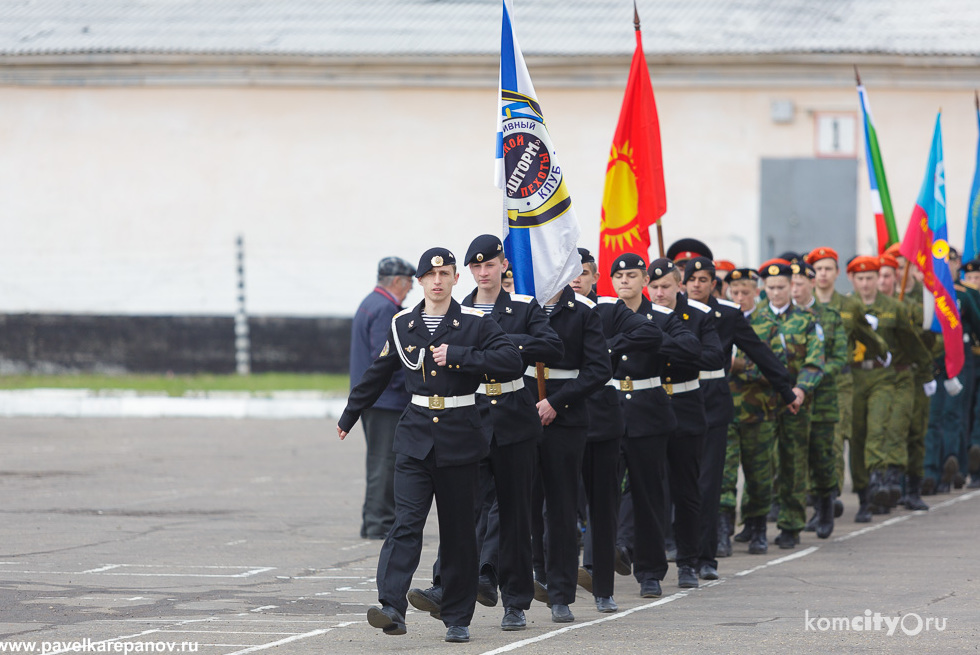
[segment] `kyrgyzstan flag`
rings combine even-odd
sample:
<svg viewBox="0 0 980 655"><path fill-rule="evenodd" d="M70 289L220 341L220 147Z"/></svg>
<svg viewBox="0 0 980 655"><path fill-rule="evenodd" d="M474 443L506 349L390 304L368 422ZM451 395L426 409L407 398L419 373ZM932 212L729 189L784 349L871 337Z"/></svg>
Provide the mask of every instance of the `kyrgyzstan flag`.
<svg viewBox="0 0 980 655"><path fill-rule="evenodd" d="M935 298L935 315L933 331L942 332L945 348L945 364L948 377L952 378L958 375L964 365L963 328L956 301L953 278L948 264L949 248L946 215L945 176L940 117L937 116L929 159L922 186L900 249L901 254L920 269L924 275L923 284Z"/></svg>
<svg viewBox="0 0 980 655"><path fill-rule="evenodd" d="M647 258L651 241L649 230L666 211L666 202L659 123L653 90L642 46L642 40L637 17L636 24L636 47L632 61L624 99L607 166L602 205L598 263L600 274L597 291L599 295L615 296L609 273L612 262L622 253L635 253Z"/></svg>

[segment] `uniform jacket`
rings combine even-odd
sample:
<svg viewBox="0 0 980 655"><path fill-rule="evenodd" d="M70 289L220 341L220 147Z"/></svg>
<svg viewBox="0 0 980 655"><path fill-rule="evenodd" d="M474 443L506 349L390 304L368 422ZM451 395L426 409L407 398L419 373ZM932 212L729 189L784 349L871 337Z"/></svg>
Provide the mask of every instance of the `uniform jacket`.
<svg viewBox="0 0 980 655"><path fill-rule="evenodd" d="M405 371L407 392L424 396L458 396L474 393L479 383L488 381L490 373L509 379L520 377L523 364L519 351L497 323L477 310L462 307L452 299L449 309L434 334L430 334L422 318L423 300L415 308L400 312L393 318L386 343L378 357L352 391L338 425L342 430L349 431L365 408L370 407L385 388L394 373L400 369ZM482 429L480 411L476 405L457 408L431 409L410 403L403 413L396 428L393 452L422 460L433 450L437 466L461 465L478 461L489 453L489 441ZM444 343L449 345L446 366L435 366L430 350Z"/></svg>
<svg viewBox="0 0 980 655"><path fill-rule="evenodd" d="M557 415L552 425L559 426L588 428L588 416L585 399L609 380L612 374L608 350L602 330L599 314L594 311L595 303L566 286L560 295L549 317L549 323L562 340L565 354L550 368L580 370L576 379L546 379L546 397ZM525 382L535 390L538 384L535 378L529 376Z"/></svg>
<svg viewBox="0 0 980 655"><path fill-rule="evenodd" d="M855 361L855 351L862 351L867 358L884 358L888 351L888 344L875 332L866 318L863 303L856 297L849 295L843 295L834 290L830 301L826 304L837 310L841 315L848 341L847 348L848 362ZM849 364L844 371L849 373Z"/></svg>
<svg viewBox="0 0 980 655"><path fill-rule="evenodd" d="M352 323L350 354L350 388L353 389L361 379L364 373L378 356L382 349L390 327L391 320L402 308L391 294L377 286L361 303L357 310ZM409 402L411 396L405 389L404 373L397 371L392 377L388 386L375 403L375 408L402 411Z"/></svg>
<svg viewBox="0 0 980 655"><path fill-rule="evenodd" d="M635 314L645 318L659 327L662 334L662 341L659 350L643 350L620 355L616 370L616 379L623 380L627 379L638 380L660 377L662 383L667 371L668 358L677 363L695 366L701 356L702 344L694 333L684 326L682 320L668 309L652 303L644 296ZM624 410L628 438L670 435L677 431L677 418L670 399L662 386L654 389L626 391L617 391Z"/></svg>
<svg viewBox="0 0 980 655"><path fill-rule="evenodd" d="M592 293L589 298L595 302L611 359L614 378L621 355L644 351L655 352L660 349L664 337L657 324L631 311L621 299L609 297L597 297ZM611 386L605 385L589 396L587 403L589 422L588 441L599 441L621 437L625 432L625 420L619 397L619 391Z"/></svg>
<svg viewBox="0 0 980 655"><path fill-rule="evenodd" d="M878 325L875 331L886 343L893 356L893 364L897 361L903 366L915 365L919 371L929 371L928 375L922 374L921 380L925 382L931 379L931 354L919 338L916 330L912 325L907 306L895 299L878 292L870 305L861 304L865 314L877 317ZM854 351L854 363L868 361L867 355L859 348Z"/></svg>
<svg viewBox="0 0 980 655"><path fill-rule="evenodd" d="M838 311L828 304L819 303L814 300L811 305L803 308L812 312L820 327L824 346L824 374L814 393L811 415L812 421L827 422L838 422L840 418L837 379L847 365L847 337L843 321Z"/></svg>
<svg viewBox="0 0 980 655"><path fill-rule="evenodd" d="M715 325L714 315L710 307L702 303L688 299L686 295L678 294L673 312L690 331L697 337L701 344L701 354L693 364L668 357L666 374L663 379L665 384L676 384L699 379L701 371L713 371L725 368L731 358L723 351ZM678 423L677 435L693 435L704 434L708 427L703 389L699 389L672 395L672 402Z"/></svg>
<svg viewBox="0 0 980 655"><path fill-rule="evenodd" d="M759 370L787 405L795 401L790 374L768 346L762 342L737 304L711 296L706 303L711 309L725 361L726 378L703 380L702 384L708 427L715 427L729 424L734 418L734 403L727 377L731 371L733 346L737 346L743 354L754 362Z"/></svg>
<svg viewBox="0 0 980 655"><path fill-rule="evenodd" d="M562 341L549 324L548 317L532 296L511 294L501 290L488 317L497 322L520 352L524 366L533 366L539 361L549 365L559 360L564 352ZM496 444L502 446L540 437L542 429L536 406L537 401L535 385L526 385L523 389L493 397L482 394L477 395L478 406L481 410L485 432L496 439ZM509 377L490 372L488 383L506 382L522 378L523 373ZM477 291L476 289L463 300L463 306L473 306Z"/></svg>

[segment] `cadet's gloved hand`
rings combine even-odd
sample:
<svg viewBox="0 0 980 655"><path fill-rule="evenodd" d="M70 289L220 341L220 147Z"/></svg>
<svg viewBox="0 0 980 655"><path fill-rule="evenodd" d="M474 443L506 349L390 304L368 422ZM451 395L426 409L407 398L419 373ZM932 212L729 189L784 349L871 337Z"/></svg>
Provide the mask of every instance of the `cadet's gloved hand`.
<svg viewBox="0 0 980 655"><path fill-rule="evenodd" d="M892 361L892 354L888 351L884 359L880 357L876 358L878 362L884 366L885 368L889 367Z"/></svg>
<svg viewBox="0 0 980 655"><path fill-rule="evenodd" d="M934 379L923 385L924 394L928 397L932 397L936 393L938 385L937 386L937 381Z"/></svg>
<svg viewBox="0 0 980 655"><path fill-rule="evenodd" d="M958 395L964 388L962 384L957 377L953 377L953 378L945 380L943 384L949 396L953 397Z"/></svg>
<svg viewBox="0 0 980 655"><path fill-rule="evenodd" d="M879 323L879 318L871 314L865 314L866 319L871 326L873 330L877 330Z"/></svg>

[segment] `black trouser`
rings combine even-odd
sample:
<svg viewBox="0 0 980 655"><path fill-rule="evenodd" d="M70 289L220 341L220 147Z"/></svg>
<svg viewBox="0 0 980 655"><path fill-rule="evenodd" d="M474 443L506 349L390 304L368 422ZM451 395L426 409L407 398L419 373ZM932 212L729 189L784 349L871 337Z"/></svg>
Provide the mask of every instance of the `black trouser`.
<svg viewBox="0 0 980 655"><path fill-rule="evenodd" d="M717 569L718 526L721 488L725 462L728 425L709 426L704 441L701 461L699 485L701 497L700 544L699 553L699 564L706 564Z"/></svg>
<svg viewBox="0 0 980 655"><path fill-rule="evenodd" d="M620 438L586 442L582 468L582 477L588 501L588 532L586 536L586 555L584 562L592 567L593 585L593 596L600 598L613 596L615 569L615 550L620 492Z"/></svg>
<svg viewBox="0 0 980 655"><path fill-rule="evenodd" d="M547 525L546 554L546 574L550 603L568 605L575 602L576 594L578 563L578 538L577 513L578 491L587 431L585 426L577 427L557 426L553 424L544 428L544 435L539 446L539 468L546 510L545 521Z"/></svg>
<svg viewBox="0 0 980 655"><path fill-rule="evenodd" d="M434 497L437 503L440 543L444 557L441 568L441 579L444 590L441 611L443 624L469 626L474 612L478 580L478 558L475 527L474 507L478 477L478 463L439 467L435 465L434 455L431 451L424 461L396 454L395 473L395 521L383 544L378 562L377 581L380 601L383 606L392 606L404 615L407 609L407 594L420 559L424 526Z"/></svg>
<svg viewBox="0 0 980 655"><path fill-rule="evenodd" d="M365 458L366 478L365 498L362 509L362 522L360 537L383 537L388 531L394 521L395 514L394 487L393 481L394 477L395 457L393 451L394 435L401 411L389 409L370 408L363 411L361 418L366 442L366 454Z"/></svg>
<svg viewBox="0 0 980 655"><path fill-rule="evenodd" d="M663 482L669 437L665 436L629 437L624 439L627 466L629 478L629 503L625 497L619 512L624 515L620 522L622 527L632 526L634 532L630 541L625 534L620 534L619 543L628 546L632 540L633 572L636 580L641 583L651 580L663 580L668 567L664 544L665 503ZM629 521L628 516L632 510L633 521Z"/></svg>
<svg viewBox="0 0 980 655"><path fill-rule="evenodd" d="M700 463L704 439L704 434L694 435L670 436L667 447L668 473L674 512L673 528L677 549L676 565L697 566L700 548L701 494L699 483L700 475Z"/></svg>

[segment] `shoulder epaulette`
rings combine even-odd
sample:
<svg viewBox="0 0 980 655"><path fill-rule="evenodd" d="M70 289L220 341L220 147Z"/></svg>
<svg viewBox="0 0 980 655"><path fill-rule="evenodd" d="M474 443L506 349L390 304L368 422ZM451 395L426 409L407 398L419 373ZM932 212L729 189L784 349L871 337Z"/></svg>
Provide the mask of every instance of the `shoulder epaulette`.
<svg viewBox="0 0 980 655"><path fill-rule="evenodd" d="M722 299L717 299L717 302L721 305L740 310L742 308L736 303L728 300Z"/></svg>
<svg viewBox="0 0 980 655"><path fill-rule="evenodd" d="M576 300L590 308L595 308L596 304L588 298L577 293L575 295Z"/></svg>
<svg viewBox="0 0 980 655"><path fill-rule="evenodd" d="M704 313L710 313L710 307L698 301L688 299L687 301L689 305L698 309Z"/></svg>
<svg viewBox="0 0 980 655"><path fill-rule="evenodd" d="M485 312L481 310L461 305L460 304L461 313L469 315L481 317L485 316Z"/></svg>
<svg viewBox="0 0 980 655"><path fill-rule="evenodd" d="M532 296L522 294L512 293L510 295L511 299L518 302L530 303L536 299Z"/></svg>
<svg viewBox="0 0 980 655"><path fill-rule="evenodd" d="M673 311L663 306L659 305L655 303L651 303L651 305L654 310L664 314L669 314L667 315L673 314Z"/></svg>
<svg viewBox="0 0 980 655"><path fill-rule="evenodd" d="M620 299L617 297L599 296L597 300L598 300L598 304L614 304L620 302Z"/></svg>

